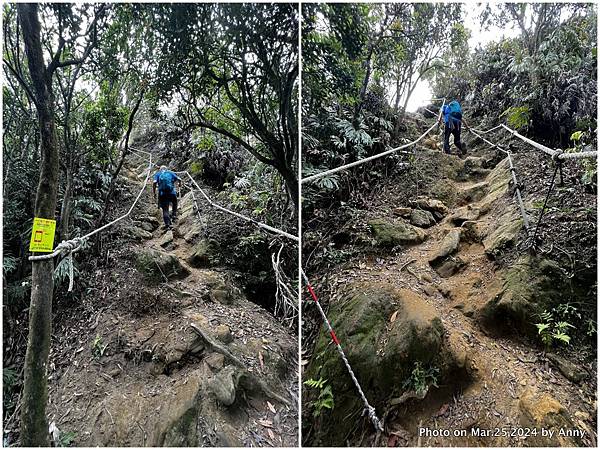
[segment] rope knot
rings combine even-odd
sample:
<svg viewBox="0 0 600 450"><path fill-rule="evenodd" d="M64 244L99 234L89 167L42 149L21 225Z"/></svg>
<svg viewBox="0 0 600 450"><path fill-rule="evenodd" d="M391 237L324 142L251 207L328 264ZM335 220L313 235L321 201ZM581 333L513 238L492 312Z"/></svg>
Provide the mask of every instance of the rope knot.
<svg viewBox="0 0 600 450"><path fill-rule="evenodd" d="M60 250L61 253L66 253L65 258L68 258L69 270L69 285L68 292L72 292L73 288L74 280L74 268L72 254L80 249L85 239L79 238L74 238L74 239L63 241L56 247L55 251Z"/></svg>
<svg viewBox="0 0 600 450"><path fill-rule="evenodd" d="M55 250L61 250L61 252L69 253L69 254L74 252L80 249L81 245L83 244L83 240L80 238L74 238L74 239L63 241L57 246Z"/></svg>
<svg viewBox="0 0 600 450"><path fill-rule="evenodd" d="M382 422L379 419L376 414L376 411L374 407L370 405L369 405L364 408L362 416L367 415L371 421L373 425L378 431L382 432L384 431Z"/></svg>
<svg viewBox="0 0 600 450"><path fill-rule="evenodd" d="M561 155L565 152L561 149L554 149L554 154L552 155L552 159L553 161L557 161L560 159L560 155Z"/></svg>

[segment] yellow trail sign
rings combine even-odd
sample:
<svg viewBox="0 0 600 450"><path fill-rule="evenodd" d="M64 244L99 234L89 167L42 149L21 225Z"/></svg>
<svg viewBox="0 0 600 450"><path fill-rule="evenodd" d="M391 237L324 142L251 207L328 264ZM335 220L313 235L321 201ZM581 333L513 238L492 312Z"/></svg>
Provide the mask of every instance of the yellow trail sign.
<svg viewBox="0 0 600 450"><path fill-rule="evenodd" d="M52 252L53 248L56 224L55 220L40 218L34 218L29 250L31 252Z"/></svg>

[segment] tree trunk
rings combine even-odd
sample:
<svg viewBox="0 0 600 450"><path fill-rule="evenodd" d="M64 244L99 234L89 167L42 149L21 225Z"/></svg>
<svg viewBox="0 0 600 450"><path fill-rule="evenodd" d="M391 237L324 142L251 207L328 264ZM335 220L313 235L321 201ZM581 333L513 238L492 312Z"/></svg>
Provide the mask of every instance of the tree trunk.
<svg viewBox="0 0 600 450"><path fill-rule="evenodd" d="M297 173L290 167L286 165L279 165L274 167L281 175L284 181L289 197L292 201L295 206L294 210L296 213L299 203L299 195L298 180Z"/></svg>
<svg viewBox="0 0 600 450"><path fill-rule="evenodd" d="M47 371L51 332L54 260L32 261L32 288L29 315L28 339L24 369L24 384L21 413L21 445L26 446L49 446L48 424L46 419L47 389ZM53 112L52 73L48 73L44 63L40 34L40 27L37 4L27 4L19 3L17 7L19 21L21 25L30 74L35 95L41 141L41 155L40 174L35 203L35 216L54 220L57 203L59 164L59 157L56 139Z"/></svg>
<svg viewBox="0 0 600 450"><path fill-rule="evenodd" d="M356 106L353 121L356 128L357 122L361 112L366 94L371 75L372 69L372 57L374 52L374 48L375 44L371 43L370 46L367 58L365 62L365 74L361 88L359 94L359 100Z"/></svg>
<svg viewBox="0 0 600 450"><path fill-rule="evenodd" d="M124 146L122 156L116 169L112 176L110 184L104 201L104 205L102 213L96 223L96 226L100 226L105 219L107 214L111 199L114 193L116 182L129 151L129 141L135 116L138 111L144 96L145 91L143 89L130 114L128 121L128 129L127 129L124 141Z"/></svg>

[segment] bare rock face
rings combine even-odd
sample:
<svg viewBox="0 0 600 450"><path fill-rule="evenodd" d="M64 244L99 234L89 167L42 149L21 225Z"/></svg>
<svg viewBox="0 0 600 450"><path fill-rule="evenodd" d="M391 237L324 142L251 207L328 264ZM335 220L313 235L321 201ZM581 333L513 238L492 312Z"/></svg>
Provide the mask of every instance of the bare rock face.
<svg viewBox="0 0 600 450"><path fill-rule="evenodd" d="M530 446L549 447L573 447L581 445L581 441L580 436L566 436L560 432L568 432L577 431L566 409L558 401L548 394L544 393L535 393L530 390L526 390L521 396L519 401L520 419L520 424L525 427L550 430L554 431L553 436L543 436L538 432L537 436L531 436L528 443Z"/></svg>

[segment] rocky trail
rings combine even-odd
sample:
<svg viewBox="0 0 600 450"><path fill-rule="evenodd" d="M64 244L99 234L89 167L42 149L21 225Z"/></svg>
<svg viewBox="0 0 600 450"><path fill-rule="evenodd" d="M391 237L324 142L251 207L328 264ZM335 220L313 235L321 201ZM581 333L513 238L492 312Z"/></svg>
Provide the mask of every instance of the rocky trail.
<svg viewBox="0 0 600 450"><path fill-rule="evenodd" d="M215 266L208 241L202 238L207 221L199 218L190 191L180 198L178 220L171 231L163 231L161 216L148 185L132 216L105 238L106 260L93 271L86 267L86 290L79 304L59 308L52 342L48 416L73 446L295 446L298 438L297 338L266 310L247 299L226 267ZM133 158L122 177L126 188L123 208L128 208L145 178L147 162Z"/></svg>
<svg viewBox="0 0 600 450"><path fill-rule="evenodd" d="M377 251L362 255L330 276L329 316L363 388L387 426L385 432L377 436L365 419L360 417L361 405L328 337L322 330L304 379L322 377L331 381L335 395L335 409L316 426L307 430L313 445L448 446L596 446L596 414L595 365L573 356L548 352L531 340L534 316L545 308L544 300L565 298L565 285L555 262L523 252L508 268L495 259L508 248L514 248L523 224L514 200L507 160L481 147L475 147L465 159L440 153L436 141L431 146L419 148L420 157L432 161L441 177L437 190L444 201L434 196L418 196L404 206L375 207L366 213L360 239L371 242ZM328 428L345 419L353 426ZM553 436L541 436L541 428L554 430ZM334 437L322 434L327 429Z"/></svg>

